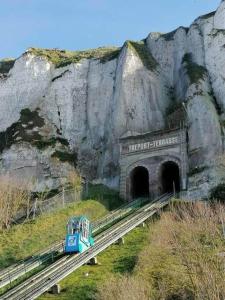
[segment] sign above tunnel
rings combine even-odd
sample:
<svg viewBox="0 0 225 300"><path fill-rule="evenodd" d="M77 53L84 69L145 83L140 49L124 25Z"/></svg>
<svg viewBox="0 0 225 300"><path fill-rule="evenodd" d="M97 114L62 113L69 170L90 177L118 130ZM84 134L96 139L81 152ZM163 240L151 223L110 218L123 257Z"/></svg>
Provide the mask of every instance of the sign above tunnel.
<svg viewBox="0 0 225 300"><path fill-rule="evenodd" d="M130 144L122 145L121 151L122 153L120 154L126 154L138 152L143 151L150 150L158 148L167 147L173 145L179 144L180 140L178 135L176 136L161 139L157 139L140 143L133 144L135 143Z"/></svg>

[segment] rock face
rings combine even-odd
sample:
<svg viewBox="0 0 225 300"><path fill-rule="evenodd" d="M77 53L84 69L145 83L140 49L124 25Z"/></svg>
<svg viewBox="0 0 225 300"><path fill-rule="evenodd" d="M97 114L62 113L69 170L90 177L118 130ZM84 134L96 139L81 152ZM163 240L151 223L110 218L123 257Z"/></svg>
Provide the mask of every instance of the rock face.
<svg viewBox="0 0 225 300"><path fill-rule="evenodd" d="M222 1L220 6L216 12L214 20L214 27L217 29L223 29L221 30L225 29L225 21L224 17L225 11L225 2L224 0Z"/></svg>
<svg viewBox="0 0 225 300"><path fill-rule="evenodd" d="M127 131L143 132L164 129L167 123L168 114L174 112L184 103L188 119L189 155L190 170L197 166L202 170L198 175L190 175L189 192L196 189L207 191L224 178L222 172L217 172L216 157L224 152L225 98L225 2L223 1L216 12L200 17L188 28L181 27L173 32L166 34L151 33L143 42L126 42L121 49L115 49L99 54L103 49L97 49L91 53L78 52L66 58L63 50L40 50L30 49L14 62L0 62L0 108L0 172L35 179L34 189L54 188L60 185L67 172L77 166L86 178L104 183L115 188L119 188L119 138ZM61 64L54 59L57 53L57 59L62 58Z"/></svg>

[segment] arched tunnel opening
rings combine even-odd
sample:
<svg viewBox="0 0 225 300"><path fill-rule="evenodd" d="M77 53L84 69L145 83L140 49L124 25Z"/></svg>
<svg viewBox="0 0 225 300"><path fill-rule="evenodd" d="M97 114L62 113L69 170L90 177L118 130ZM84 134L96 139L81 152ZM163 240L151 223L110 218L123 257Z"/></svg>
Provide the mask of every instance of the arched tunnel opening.
<svg viewBox="0 0 225 300"><path fill-rule="evenodd" d="M131 174L131 194L133 199L143 197L149 197L149 175L148 170L144 167L141 166L134 168Z"/></svg>
<svg viewBox="0 0 225 300"><path fill-rule="evenodd" d="M164 193L179 192L180 190L180 174L178 165L175 162L169 161L162 165L161 172L161 177L162 191L163 195Z"/></svg>

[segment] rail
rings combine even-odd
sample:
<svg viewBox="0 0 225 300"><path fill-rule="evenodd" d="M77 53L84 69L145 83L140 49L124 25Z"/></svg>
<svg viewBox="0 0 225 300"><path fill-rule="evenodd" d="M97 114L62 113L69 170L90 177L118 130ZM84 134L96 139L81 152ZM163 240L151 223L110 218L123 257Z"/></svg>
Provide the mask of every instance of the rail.
<svg viewBox="0 0 225 300"><path fill-rule="evenodd" d="M45 249L45 250L35 254L31 257L16 264L10 266L0 271L0 289L7 285L12 283L12 282L26 274L45 263L49 261L53 262L58 254L63 252L63 239L53 244ZM147 199L138 199L126 204L125 204L120 207L99 220L93 223L93 231L94 235L95 235L106 226L111 224L119 219L132 212L134 208L138 208Z"/></svg>
<svg viewBox="0 0 225 300"><path fill-rule="evenodd" d="M45 269L11 290L0 297L1 300L30 300L35 299L68 275L104 250L120 238L137 226L153 215L164 206L167 205L172 195L164 195L152 204L152 203L147 204L141 208L137 209L134 213L128 216L100 234L96 237L95 245L84 252L80 254L76 254L69 256L65 256L60 259Z"/></svg>

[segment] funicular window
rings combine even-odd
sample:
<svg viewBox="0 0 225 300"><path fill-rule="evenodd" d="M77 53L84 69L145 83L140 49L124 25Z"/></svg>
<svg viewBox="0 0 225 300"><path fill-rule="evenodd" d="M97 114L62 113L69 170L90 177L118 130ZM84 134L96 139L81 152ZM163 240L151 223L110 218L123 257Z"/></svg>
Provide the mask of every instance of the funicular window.
<svg viewBox="0 0 225 300"><path fill-rule="evenodd" d="M86 220L86 236L87 240L89 236L89 222L90 221Z"/></svg>
<svg viewBox="0 0 225 300"><path fill-rule="evenodd" d="M82 236L87 239L88 239L88 232L89 234L88 230L89 226L89 221L87 220L83 220L82 223Z"/></svg>
<svg viewBox="0 0 225 300"><path fill-rule="evenodd" d="M67 233L71 235L73 235L80 232L80 224L79 220L73 219L69 221L67 225Z"/></svg>
<svg viewBox="0 0 225 300"><path fill-rule="evenodd" d="M73 224L72 223L68 223L67 226L67 233L71 235L72 233L73 235Z"/></svg>
<svg viewBox="0 0 225 300"><path fill-rule="evenodd" d="M73 234L79 233L80 229L80 225L79 221L75 221L74 223L73 230Z"/></svg>

